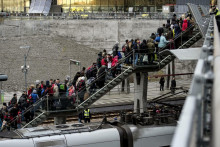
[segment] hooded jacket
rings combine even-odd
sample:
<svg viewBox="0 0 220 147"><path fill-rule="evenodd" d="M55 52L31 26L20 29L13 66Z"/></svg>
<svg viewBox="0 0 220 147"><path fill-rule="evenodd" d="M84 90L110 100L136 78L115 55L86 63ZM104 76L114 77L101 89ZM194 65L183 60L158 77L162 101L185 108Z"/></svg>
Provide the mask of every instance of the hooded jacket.
<svg viewBox="0 0 220 147"><path fill-rule="evenodd" d="M187 29L188 25L188 23L186 19L183 21L182 30L183 31L185 31Z"/></svg>

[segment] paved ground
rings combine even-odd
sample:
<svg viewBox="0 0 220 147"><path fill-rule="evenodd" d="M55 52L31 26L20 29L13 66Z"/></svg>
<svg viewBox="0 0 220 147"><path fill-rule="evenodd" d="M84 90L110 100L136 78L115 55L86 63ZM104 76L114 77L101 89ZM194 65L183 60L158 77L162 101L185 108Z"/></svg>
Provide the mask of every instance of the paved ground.
<svg viewBox="0 0 220 147"><path fill-rule="evenodd" d="M116 105L124 103L132 103L134 100L134 93L137 92L141 92L139 91L141 90L132 88L134 87L132 83L131 86L131 92L130 94L126 94L119 92L120 86L115 87L112 91L104 96L92 105L93 106L110 105ZM160 91L159 87L159 83L157 82L150 82L148 86L149 86L148 93L148 100L155 98L159 96L167 93L171 91L166 89L164 91ZM189 89L191 84L191 79L187 79L189 80L176 80L177 84L177 87L183 87L187 89Z"/></svg>

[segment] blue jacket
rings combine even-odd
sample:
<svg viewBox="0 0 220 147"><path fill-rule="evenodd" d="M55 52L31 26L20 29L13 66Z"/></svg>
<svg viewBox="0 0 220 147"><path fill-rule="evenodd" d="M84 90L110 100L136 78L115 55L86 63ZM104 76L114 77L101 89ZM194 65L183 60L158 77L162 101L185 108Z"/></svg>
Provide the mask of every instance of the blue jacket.
<svg viewBox="0 0 220 147"><path fill-rule="evenodd" d="M34 93L32 93L31 96L33 100L33 104L34 103L37 101L38 97L38 95Z"/></svg>
<svg viewBox="0 0 220 147"><path fill-rule="evenodd" d="M165 37L163 36L160 37L160 43L159 41L158 47L161 48L165 47L167 43L169 43L169 41L167 41Z"/></svg>
<svg viewBox="0 0 220 147"><path fill-rule="evenodd" d="M160 36L157 36L155 40L155 42L160 42Z"/></svg>

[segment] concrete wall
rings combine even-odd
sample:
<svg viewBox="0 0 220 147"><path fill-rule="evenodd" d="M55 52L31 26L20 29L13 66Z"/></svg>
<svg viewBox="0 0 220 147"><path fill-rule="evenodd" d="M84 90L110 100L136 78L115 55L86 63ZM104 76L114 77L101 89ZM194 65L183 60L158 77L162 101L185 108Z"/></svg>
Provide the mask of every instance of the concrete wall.
<svg viewBox="0 0 220 147"><path fill-rule="evenodd" d="M70 38L76 41L81 44L94 48L98 50L107 49L111 49L114 44L119 40L121 47L126 39L134 39L138 38L142 40L143 39L148 39L151 33L155 33L158 27L163 26L161 25L167 21L163 20L141 20L133 19L131 20L30 20L16 20L18 21L6 20L4 21L4 25L1 25L0 27L3 27L0 32L3 37L9 37L13 36L17 37L22 36L30 36L43 34L46 35L57 35Z"/></svg>

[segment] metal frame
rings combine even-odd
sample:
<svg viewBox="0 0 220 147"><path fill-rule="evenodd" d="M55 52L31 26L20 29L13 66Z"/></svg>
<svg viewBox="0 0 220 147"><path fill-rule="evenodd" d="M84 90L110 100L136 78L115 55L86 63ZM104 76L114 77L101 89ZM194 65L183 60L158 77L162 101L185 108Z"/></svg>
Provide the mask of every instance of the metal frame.
<svg viewBox="0 0 220 147"><path fill-rule="evenodd" d="M213 27L213 21L210 21L208 29L204 43L202 48L202 52L196 68L194 77L191 86L190 93L186 100L185 104L180 117L177 129L176 129L174 137L172 141L172 146L175 147L196 147L205 146L210 143L210 137L205 134L208 129L209 120L208 120L207 116L211 114L207 111L208 102L208 98L211 93L212 87L212 85L210 85L210 82L213 82L213 78L212 63L211 65L212 59L212 55L213 51L212 44L212 33L214 32Z"/></svg>

